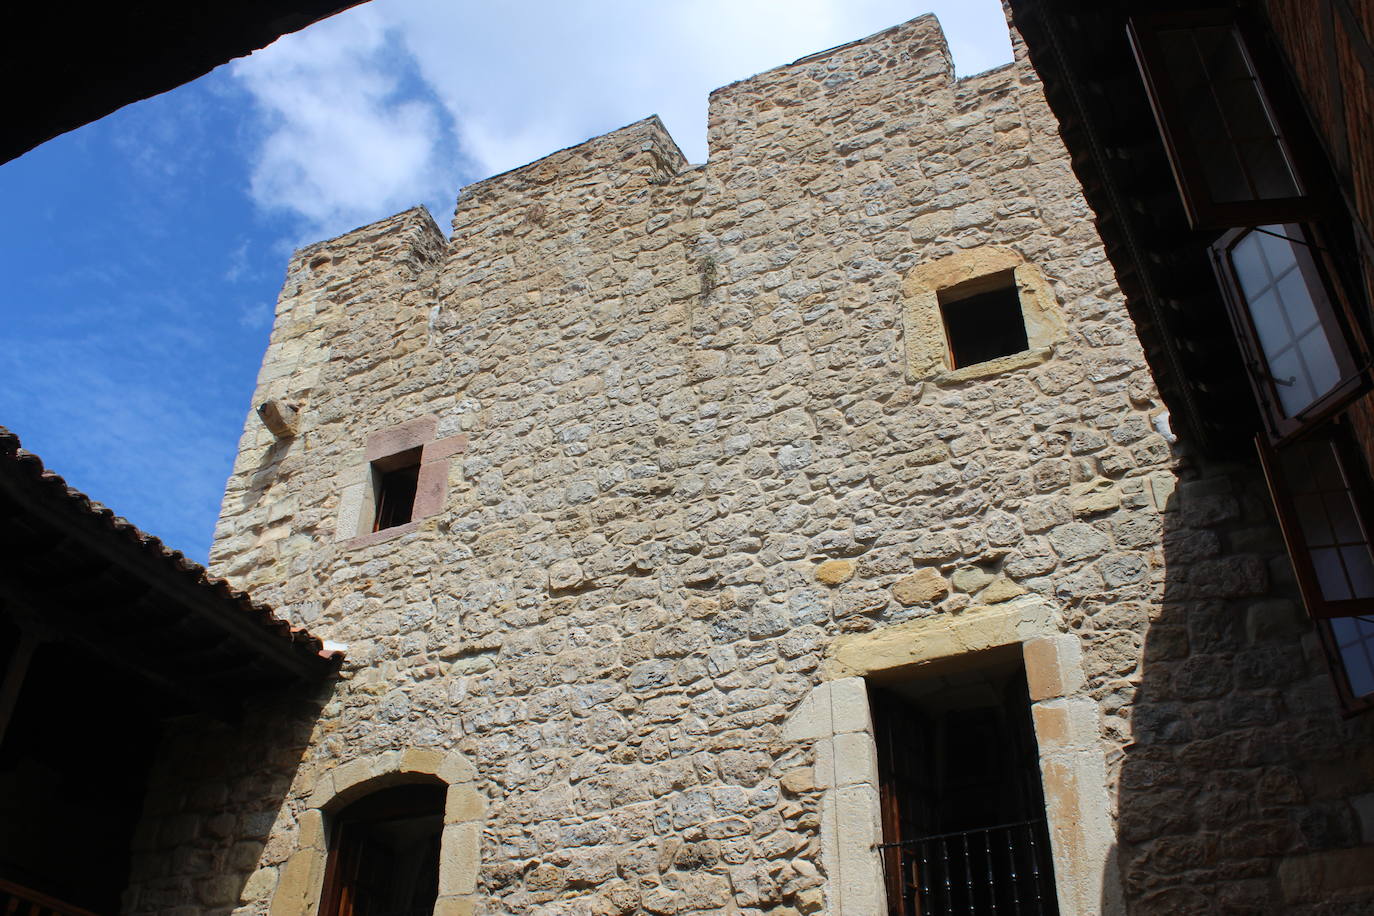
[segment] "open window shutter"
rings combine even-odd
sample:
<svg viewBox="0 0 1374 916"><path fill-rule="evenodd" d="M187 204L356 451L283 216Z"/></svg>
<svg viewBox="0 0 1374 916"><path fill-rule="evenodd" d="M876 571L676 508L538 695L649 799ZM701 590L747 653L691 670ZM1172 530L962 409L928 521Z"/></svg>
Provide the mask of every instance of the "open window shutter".
<svg viewBox="0 0 1374 916"><path fill-rule="evenodd" d="M1374 618L1360 616L1319 621L1318 630L1329 670L1342 705L1347 715L1353 715L1374 708Z"/></svg>
<svg viewBox="0 0 1374 916"><path fill-rule="evenodd" d="M1315 206L1303 184L1286 124L1293 121L1290 111L1279 112L1259 77L1252 50L1233 9L1154 13L1135 16L1129 21L1129 36L1190 222L1194 228L1223 228L1310 217Z"/></svg>
<svg viewBox="0 0 1374 916"><path fill-rule="evenodd" d="M1256 439L1261 461L1292 563L1308 612L1315 619L1374 614L1374 553L1371 549L1368 478L1342 427L1332 423L1302 440L1275 448L1261 437Z"/></svg>
<svg viewBox="0 0 1374 916"><path fill-rule="evenodd" d="M1229 316L1245 353L1248 373L1274 441L1291 437L1339 409L1368 386L1368 372L1362 346L1318 258L1314 256L1309 235L1299 224L1275 224L1229 231L1212 246L1213 263L1225 295Z"/></svg>

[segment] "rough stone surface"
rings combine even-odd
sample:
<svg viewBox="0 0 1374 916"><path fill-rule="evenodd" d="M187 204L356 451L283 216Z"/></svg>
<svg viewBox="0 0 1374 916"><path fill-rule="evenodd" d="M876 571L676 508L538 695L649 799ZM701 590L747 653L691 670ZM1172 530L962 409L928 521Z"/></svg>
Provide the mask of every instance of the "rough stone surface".
<svg viewBox="0 0 1374 916"><path fill-rule="evenodd" d="M816 569L816 579L824 585L835 586L850 580L854 576L855 565L852 561L844 560L832 560L821 563Z"/></svg>
<svg viewBox="0 0 1374 916"><path fill-rule="evenodd" d="M892 595L901 605L908 606L934 603L947 596L950 592L949 584L935 569L923 569L912 575L904 577L892 585Z"/></svg>
<svg viewBox="0 0 1374 916"><path fill-rule="evenodd" d="M1255 912L1245 901L1285 900L1285 913L1319 912L1325 893L1357 913L1367 870L1353 801L1374 791L1369 723L1339 717L1311 626L1291 613L1294 589L1253 467L1211 466L1170 450L1148 422L1163 406L1036 77L1026 61L956 81L935 20L928 17L718 90L710 101L710 161L689 166L653 118L463 189L447 241L423 211L410 211L302 250L292 259L253 401L299 404L297 436L280 440L250 415L226 492L211 559L214 570L324 637L348 644L345 671L323 696L266 699L243 724L172 723L134 852L128 913L171 913L199 898L208 913L262 916L271 896L307 908L318 888L319 808L353 777L350 762L410 749L459 751L485 806L464 793L454 804L481 813L479 861L445 859L446 898L443 913L708 915L836 912L840 884L869 906L877 860L870 843L825 851L826 837L873 833L861 815L873 788L836 783L833 712L805 705L826 680L1044 638L1042 666L1026 657L1036 697L1076 712L1037 718L1072 744L1054 763L1053 794L1103 793L1103 830L1056 839L1056 856L1114 837L1117 866L1095 865L1105 898L1085 884L1064 890L1065 912L1112 911L1114 881L1138 913ZM974 373L911 377L907 280L920 265L983 248L1009 251L1044 277L1045 312L1063 319L1033 358ZM436 512L382 541L335 539L373 433L432 417L437 439L465 435ZM945 594L966 567L993 576L976 594ZM817 580L827 562L846 571L839 588Z"/></svg>

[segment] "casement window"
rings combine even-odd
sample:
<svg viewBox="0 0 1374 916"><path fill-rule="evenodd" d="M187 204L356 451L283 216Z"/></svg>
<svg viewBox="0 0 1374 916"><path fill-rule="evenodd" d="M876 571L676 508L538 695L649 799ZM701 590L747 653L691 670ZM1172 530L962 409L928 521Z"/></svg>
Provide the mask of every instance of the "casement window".
<svg viewBox="0 0 1374 916"><path fill-rule="evenodd" d="M1307 611L1316 622L1336 690L1348 714L1374 708L1374 493L1368 468L1345 422L1338 419L1325 423L1302 438L1276 447L1258 436L1257 443L1282 532Z"/></svg>
<svg viewBox="0 0 1374 916"><path fill-rule="evenodd" d="M1330 619L1319 624L1319 631L1334 675L1337 690L1347 711L1354 713L1374 708L1374 616L1353 616Z"/></svg>
<svg viewBox="0 0 1374 916"><path fill-rule="evenodd" d="M1301 440L1275 448L1260 440L1260 453L1289 552L1311 616L1320 619L1374 613L1374 553L1371 549L1371 522L1374 518L1368 471L1342 423L1332 422Z"/></svg>
<svg viewBox="0 0 1374 916"><path fill-rule="evenodd" d="M1194 228L1222 228L1310 217L1314 210L1309 190L1304 186L1293 137L1281 127L1289 117L1259 79L1253 47L1233 9L1148 14L1131 18L1129 36L1190 222Z"/></svg>
<svg viewBox="0 0 1374 916"><path fill-rule="evenodd" d="M1374 496L1368 464L1351 431L1350 412L1369 388L1369 353L1323 245L1319 221L1329 214L1310 176L1323 174L1307 127L1280 79L1266 84L1262 74L1276 72L1262 43L1234 9L1143 14L1130 20L1129 35L1191 227L1221 231L1210 252L1266 428L1256 441L1277 514L1308 614L1316 621L1342 704L1351 712L1374 707Z"/></svg>
<svg viewBox="0 0 1374 916"><path fill-rule="evenodd" d="M1229 231L1212 246L1213 259L1248 366L1251 383L1263 411L1271 439L1284 440L1339 408L1365 386L1363 351L1316 256L1308 232L1299 224L1273 224Z"/></svg>

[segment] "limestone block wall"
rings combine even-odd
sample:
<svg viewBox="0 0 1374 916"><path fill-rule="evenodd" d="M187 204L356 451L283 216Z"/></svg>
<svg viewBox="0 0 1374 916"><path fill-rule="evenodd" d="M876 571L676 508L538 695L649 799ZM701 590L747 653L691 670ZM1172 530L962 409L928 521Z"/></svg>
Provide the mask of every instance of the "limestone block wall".
<svg viewBox="0 0 1374 916"><path fill-rule="evenodd" d="M1185 463L1158 428L1162 406L1034 73L1024 61L956 81L938 24L929 16L718 90L711 98L709 162L689 166L653 117L463 190L447 243L423 211L409 211L295 255L253 403L278 397L300 408L298 435L278 441L250 414L210 558L217 571L348 650L345 672L318 717L238 907L242 913L288 912L273 902L325 775L396 750L433 749L471 762L483 804L476 885L450 912L565 914L878 913L882 907L864 867L825 851L832 787L815 777L827 741L784 729L789 716L824 683L863 674L838 663L848 639L894 631L959 648L948 634L1021 601L1050 609L1033 637L1071 640L1083 679L1061 697L1073 721L1036 714L1057 760L1081 759L1105 790L1103 846L1120 836L1130 856L1096 846L1096 883L1066 883L1063 912L1114 911L1120 886L1139 911L1185 912L1294 887L1295 908L1316 900L1333 867L1287 863L1358 846L1355 798L1371 789L1345 744L1362 726L1341 724L1292 607L1265 596L1284 587L1279 548L1248 477ZM994 249L1034 272L1038 312L1052 328L1037 359L982 377L912 370L913 296L927 296L922 264ZM341 538L339 518L373 435L410 423L457 442L440 508L390 537ZM1346 778L1340 790L1290 787L1313 752ZM1283 802L1239 798L1243 781L1273 768ZM1312 740L1259 751L1260 737L1297 723ZM1263 819L1290 825L1263 848L1242 842ZM1326 810L1327 833L1294 833L1312 810ZM229 867L212 855L195 865L207 877ZM1267 686L1271 663L1292 677Z"/></svg>

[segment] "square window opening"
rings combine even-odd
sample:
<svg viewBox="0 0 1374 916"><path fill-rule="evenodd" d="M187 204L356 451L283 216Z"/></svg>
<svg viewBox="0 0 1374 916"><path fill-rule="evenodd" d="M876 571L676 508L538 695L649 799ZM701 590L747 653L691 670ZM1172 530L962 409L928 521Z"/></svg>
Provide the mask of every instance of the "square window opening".
<svg viewBox="0 0 1374 916"><path fill-rule="evenodd" d="M1029 350L1029 342L1018 291L1012 271L1007 270L941 290L937 295L946 335L951 369L959 369Z"/></svg>
<svg viewBox="0 0 1374 916"><path fill-rule="evenodd" d="M418 485L422 448L416 447L373 462L371 467L375 514L371 531L377 532L405 524L412 520Z"/></svg>
<svg viewBox="0 0 1374 916"><path fill-rule="evenodd" d="M1029 912L1056 913L1053 868L1029 693L1019 645L961 657L918 678L870 683L870 699L878 757L883 861L890 915L897 916L937 913L991 912L1012 901L1036 902Z"/></svg>

